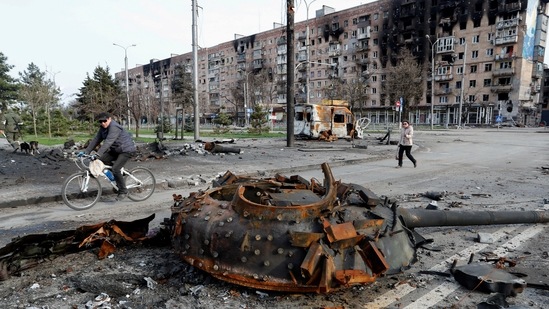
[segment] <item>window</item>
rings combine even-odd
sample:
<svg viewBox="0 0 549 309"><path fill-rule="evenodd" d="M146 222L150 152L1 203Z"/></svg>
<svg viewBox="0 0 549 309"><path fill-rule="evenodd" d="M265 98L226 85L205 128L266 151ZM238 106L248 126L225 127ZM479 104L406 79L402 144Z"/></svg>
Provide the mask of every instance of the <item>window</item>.
<svg viewBox="0 0 549 309"><path fill-rule="evenodd" d="M464 38L459 38L459 44L461 45L465 45L466 39Z"/></svg>
<svg viewBox="0 0 549 309"><path fill-rule="evenodd" d="M373 28L373 32L378 32L379 30L379 26L377 25L376 24Z"/></svg>
<svg viewBox="0 0 549 309"><path fill-rule="evenodd" d="M358 21L357 18L353 18L352 20L352 24L355 25L357 25Z"/></svg>
<svg viewBox="0 0 549 309"><path fill-rule="evenodd" d="M345 19L344 23L344 27L348 27L348 23L349 24L347 19L346 21Z"/></svg>
<svg viewBox="0 0 549 309"><path fill-rule="evenodd" d="M443 96L439 97L439 103L448 103L448 97L446 96Z"/></svg>
<svg viewBox="0 0 549 309"><path fill-rule="evenodd" d="M348 39L348 32L345 32L343 33L344 39Z"/></svg>
<svg viewBox="0 0 549 309"><path fill-rule="evenodd" d="M474 59L478 58L478 50L474 50L476 51L472 51L471 55L472 59Z"/></svg>
<svg viewBox="0 0 549 309"><path fill-rule="evenodd" d="M489 95L485 94L483 96L483 102L488 102L489 100Z"/></svg>
<svg viewBox="0 0 549 309"><path fill-rule="evenodd" d="M461 89L462 84L461 81L457 81L456 84L456 89Z"/></svg>
<svg viewBox="0 0 549 309"><path fill-rule="evenodd" d="M357 36L357 30L353 30L351 36L352 38L356 38Z"/></svg>
<svg viewBox="0 0 549 309"><path fill-rule="evenodd" d="M493 56L493 50L494 49L490 48L486 50L486 56Z"/></svg>
<svg viewBox="0 0 549 309"><path fill-rule="evenodd" d="M469 87L472 88L476 87L476 80L473 80L469 81Z"/></svg>
<svg viewBox="0 0 549 309"><path fill-rule="evenodd" d="M387 75L383 74L381 76L381 81L386 81L386 76Z"/></svg>
<svg viewBox="0 0 549 309"><path fill-rule="evenodd" d="M469 95L468 102L469 102L471 103L476 101L475 95Z"/></svg>
<svg viewBox="0 0 549 309"><path fill-rule="evenodd" d="M483 85L485 86L483 87L487 87L491 86L491 79L484 79Z"/></svg>
<svg viewBox="0 0 549 309"><path fill-rule="evenodd" d="M461 75L463 74L463 67L461 66L459 67L457 67L456 72L456 74Z"/></svg>
<svg viewBox="0 0 549 309"><path fill-rule="evenodd" d="M371 76L372 83L373 82L377 82L377 76L373 75L375 76Z"/></svg>
<svg viewBox="0 0 549 309"><path fill-rule="evenodd" d="M477 44L475 43L479 43L480 38L479 35L476 35L472 37L472 43Z"/></svg>
<svg viewBox="0 0 549 309"><path fill-rule="evenodd" d="M485 63L484 70L486 72L488 72L492 71L492 64L490 63L486 64Z"/></svg>
<svg viewBox="0 0 549 309"><path fill-rule="evenodd" d="M373 39L373 45L377 46L379 44L379 40L377 39Z"/></svg>
<svg viewBox="0 0 549 309"><path fill-rule="evenodd" d="M471 65L470 68L470 73L477 73L477 65Z"/></svg>
<svg viewBox="0 0 549 309"><path fill-rule="evenodd" d="M377 101L376 100L372 100L371 102L371 106L377 106Z"/></svg>
<svg viewBox="0 0 549 309"><path fill-rule="evenodd" d="M372 54L372 58L377 58L378 56L378 52L376 51L375 50Z"/></svg>
<svg viewBox="0 0 549 309"><path fill-rule="evenodd" d="M375 88L371 88L371 92L372 94L376 94L377 93L377 89Z"/></svg>
<svg viewBox="0 0 549 309"><path fill-rule="evenodd" d="M377 14L376 12L373 17L374 20L378 20L379 16L378 12Z"/></svg>

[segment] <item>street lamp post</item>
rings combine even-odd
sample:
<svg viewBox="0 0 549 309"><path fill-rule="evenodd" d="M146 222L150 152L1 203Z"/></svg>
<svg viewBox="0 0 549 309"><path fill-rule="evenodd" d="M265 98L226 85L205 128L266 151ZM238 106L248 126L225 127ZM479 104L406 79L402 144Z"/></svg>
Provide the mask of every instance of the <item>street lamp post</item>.
<svg viewBox="0 0 549 309"><path fill-rule="evenodd" d="M248 110L248 88L249 90L248 76L250 72L246 72L246 71L240 69L239 72L243 73L245 75L244 94L244 108L245 124L246 128L249 124L248 113L247 108Z"/></svg>
<svg viewBox="0 0 549 309"><path fill-rule="evenodd" d="M306 60L307 64L306 71L306 103L309 104L310 96L310 89L309 91L310 85L309 86L310 81L309 62L310 61L309 56L309 31L310 33L309 26L309 7L312 3L316 1L317 0L312 0L309 4L306 0L305 2L307 12L306 17Z"/></svg>
<svg viewBox="0 0 549 309"><path fill-rule="evenodd" d="M465 43L465 47L463 61L462 73L461 84L460 98L458 116L458 128L461 128L462 122L461 124L462 112L462 107L464 99L464 87L465 89L464 80L466 64L467 44L468 43Z"/></svg>
<svg viewBox="0 0 549 309"><path fill-rule="evenodd" d="M125 47L121 45L114 43L112 44L116 46L117 46L123 49L124 49L125 59L124 57L125 65L125 76L126 94L126 98L128 117L128 130L132 129L131 128L131 113L130 109L129 90L129 83L128 70L128 66L127 49L131 47L135 47L136 45L137 44L133 44Z"/></svg>
<svg viewBox="0 0 549 309"><path fill-rule="evenodd" d="M434 129L433 125L434 119L434 92L435 70L435 46L441 38L439 38L433 42L431 42L431 39L429 35L426 35L426 37L429 41L431 44L431 55L432 53L431 62L431 104L430 109L431 107L430 124L430 129L432 130Z"/></svg>
<svg viewBox="0 0 549 309"><path fill-rule="evenodd" d="M47 117L48 121L48 135L50 139L51 137L51 120L50 109L50 105L51 104L47 103L46 108ZM54 100L56 95L57 89L55 78L58 73L60 73L60 71L54 72L50 72L46 70L49 73L53 75L54 96Z"/></svg>

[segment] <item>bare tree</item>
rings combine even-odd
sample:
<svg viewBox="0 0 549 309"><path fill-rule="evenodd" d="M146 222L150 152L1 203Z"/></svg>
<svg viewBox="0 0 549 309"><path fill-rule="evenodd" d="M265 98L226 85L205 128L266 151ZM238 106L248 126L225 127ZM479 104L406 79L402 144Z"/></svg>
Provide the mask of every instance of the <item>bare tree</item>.
<svg viewBox="0 0 549 309"><path fill-rule="evenodd" d="M389 61L387 66L386 81L382 86L383 92L391 102L397 101L401 96L404 100L405 104L401 114L405 115L407 109L413 110L419 105L424 93L424 74L423 67L408 49L403 48L397 56L395 65L391 65Z"/></svg>

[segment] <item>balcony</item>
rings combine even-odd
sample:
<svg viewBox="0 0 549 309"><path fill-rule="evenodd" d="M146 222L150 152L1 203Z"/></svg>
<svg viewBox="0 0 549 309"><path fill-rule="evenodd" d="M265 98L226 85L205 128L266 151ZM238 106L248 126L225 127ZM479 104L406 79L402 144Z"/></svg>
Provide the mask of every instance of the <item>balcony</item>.
<svg viewBox="0 0 549 309"><path fill-rule="evenodd" d="M330 50L329 53L329 57L337 57L341 55L341 50L339 49L335 50Z"/></svg>
<svg viewBox="0 0 549 309"><path fill-rule="evenodd" d="M518 18L512 18L514 19L510 19L497 22L496 27L497 30L500 30L506 28L515 27L519 25L520 21L520 19Z"/></svg>
<svg viewBox="0 0 549 309"><path fill-rule="evenodd" d="M505 54L495 55L495 61L505 61L514 60L515 56L515 53L509 53Z"/></svg>
<svg viewBox="0 0 549 309"><path fill-rule="evenodd" d="M516 73L515 72L514 68L503 68L501 69L497 69L493 71L493 77L497 77L512 76Z"/></svg>
<svg viewBox="0 0 549 309"><path fill-rule="evenodd" d="M263 68L263 61L259 60L255 60L257 61L254 61L252 65L253 67L253 69L259 69Z"/></svg>
<svg viewBox="0 0 549 309"><path fill-rule="evenodd" d="M507 93L511 92L513 88L512 85L492 85L491 90L492 92L497 93Z"/></svg>
<svg viewBox="0 0 549 309"><path fill-rule="evenodd" d="M244 53L240 53L238 54L237 55L237 62L245 62L246 60L246 54Z"/></svg>
<svg viewBox="0 0 549 309"><path fill-rule="evenodd" d="M435 75L435 81L437 82L448 81L453 80L453 74L445 74L443 75Z"/></svg>
<svg viewBox="0 0 549 309"><path fill-rule="evenodd" d="M518 40L518 36L516 35L512 35L510 36L500 37L496 37L495 41L495 45L512 44L516 43Z"/></svg>
<svg viewBox="0 0 549 309"><path fill-rule="evenodd" d="M452 53L456 50L454 48L456 41L454 36L447 36L449 37L444 37L438 38L435 45L436 51L437 54Z"/></svg>
<svg viewBox="0 0 549 309"><path fill-rule="evenodd" d="M437 95L447 95L452 93L452 88L448 87L444 88L439 88L435 89L434 94Z"/></svg>

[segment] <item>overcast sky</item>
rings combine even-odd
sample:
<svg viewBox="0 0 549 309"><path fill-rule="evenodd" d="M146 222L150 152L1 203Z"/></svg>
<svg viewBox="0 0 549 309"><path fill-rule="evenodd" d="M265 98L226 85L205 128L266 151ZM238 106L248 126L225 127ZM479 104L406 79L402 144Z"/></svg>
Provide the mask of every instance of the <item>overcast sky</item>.
<svg viewBox="0 0 549 309"><path fill-rule="evenodd" d="M173 54L192 52L192 0L92 0L1 0L0 9L2 16L0 20L0 51L8 58L7 63L14 66L10 74L15 77L26 69L31 62L50 74L64 94L63 101L68 102L82 85L87 73L91 75L97 66L109 67L112 74L124 70L124 49L112 44L116 43L123 46L136 45L127 49L129 68L148 63L152 58L161 59L169 58ZM285 23L286 11L286 0L199 0L198 43L199 47L208 47L234 39L234 34L248 35L272 29L274 22ZM313 18L316 11L326 5L334 8L338 11L370 2L366 0L296 0L295 22L306 20L308 2L309 18Z"/></svg>

